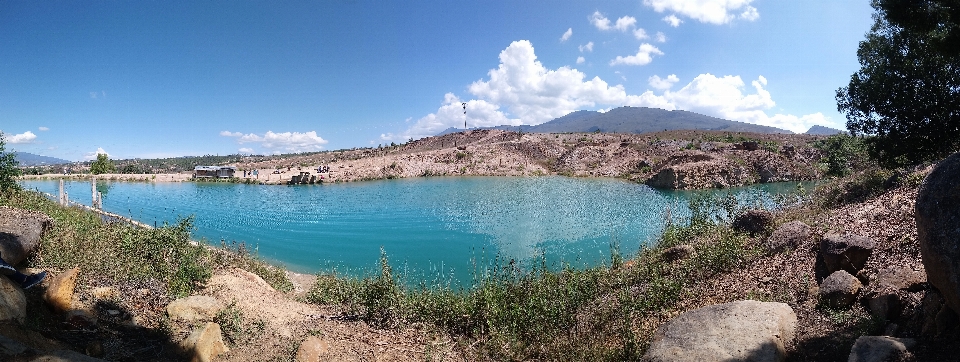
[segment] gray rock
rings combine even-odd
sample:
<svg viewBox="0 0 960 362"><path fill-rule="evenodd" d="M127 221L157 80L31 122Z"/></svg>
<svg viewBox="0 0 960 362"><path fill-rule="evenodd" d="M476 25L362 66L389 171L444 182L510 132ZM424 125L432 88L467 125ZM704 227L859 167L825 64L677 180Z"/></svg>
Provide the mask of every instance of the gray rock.
<svg viewBox="0 0 960 362"><path fill-rule="evenodd" d="M772 252L781 252L790 249L796 249L812 241L811 227L800 221L792 221L781 225L775 230L766 241L767 249Z"/></svg>
<svg viewBox="0 0 960 362"><path fill-rule="evenodd" d="M885 320L894 320L899 317L902 310L902 304L899 295L893 292L883 292L879 293L875 293L866 298L868 308L873 316Z"/></svg>
<svg viewBox="0 0 960 362"><path fill-rule="evenodd" d="M824 280L819 287L819 291L821 299L830 305L836 308L843 308L849 306L856 300L856 296L862 285L859 280L842 269L833 273Z"/></svg>
<svg viewBox="0 0 960 362"><path fill-rule="evenodd" d="M856 341L852 348L847 362L878 362L891 361L900 354L905 353L917 343L913 339L905 338L901 339L887 336L861 336Z"/></svg>
<svg viewBox="0 0 960 362"><path fill-rule="evenodd" d="M691 256L696 251L693 247L689 245L676 245L678 246L671 247L665 250L662 254L662 259L666 261L670 262L687 258Z"/></svg>
<svg viewBox="0 0 960 362"><path fill-rule="evenodd" d="M17 265L26 259L29 254L39 245L41 236L53 226L53 221L50 217L38 212L8 207L0 207L0 255L8 264Z"/></svg>
<svg viewBox="0 0 960 362"><path fill-rule="evenodd" d="M179 299L170 303L166 308L167 312L171 319L190 322L207 321L212 321L218 313L224 308L223 304L213 297L207 296L191 296Z"/></svg>
<svg viewBox="0 0 960 362"><path fill-rule="evenodd" d="M954 310L960 310L960 248L958 242L960 238L960 184L960 153L955 153L939 163L925 179L919 188L915 209L915 217L922 261L926 272L928 281L940 291L949 306Z"/></svg>
<svg viewBox="0 0 960 362"><path fill-rule="evenodd" d="M828 272L832 273L839 270L843 270L855 275L864 267L876 244L871 238L863 236L850 234L839 235L837 234L826 234L821 241L820 246L820 251Z"/></svg>
<svg viewBox="0 0 960 362"><path fill-rule="evenodd" d="M915 271L909 268L903 267L888 267L880 270L875 278L875 289L894 290L908 290L913 292L918 291L923 289L923 285L926 281L926 277L924 273L919 271Z"/></svg>
<svg viewBox="0 0 960 362"><path fill-rule="evenodd" d="M0 321L16 321L22 323L26 315L26 297L19 285L15 284L6 277L0 277Z"/></svg>
<svg viewBox="0 0 960 362"><path fill-rule="evenodd" d="M1 335L0 336L0 357L4 357L3 361L26 352L30 349L23 345L19 342Z"/></svg>
<svg viewBox="0 0 960 362"><path fill-rule="evenodd" d="M48 352L30 361L32 362L105 362L101 359L92 357L70 350L56 350L58 351Z"/></svg>
<svg viewBox="0 0 960 362"><path fill-rule="evenodd" d="M725 360L760 361L783 361L786 357L786 347L792 343L797 322L796 314L788 305L781 303L771 303L748 300L710 306L685 312L660 327L643 359L647 361L718 361Z"/></svg>
<svg viewBox="0 0 960 362"><path fill-rule="evenodd" d="M771 212L764 210L748 210L735 218L732 224L732 228L737 231L755 235L762 234L768 232L772 227L774 219Z"/></svg>

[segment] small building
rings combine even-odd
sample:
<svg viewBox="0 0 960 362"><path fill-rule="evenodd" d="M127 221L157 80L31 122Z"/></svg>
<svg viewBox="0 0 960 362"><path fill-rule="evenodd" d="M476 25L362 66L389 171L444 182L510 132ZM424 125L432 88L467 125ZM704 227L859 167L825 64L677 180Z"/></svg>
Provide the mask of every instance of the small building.
<svg viewBox="0 0 960 362"><path fill-rule="evenodd" d="M195 166L193 174L193 178L230 178L235 177L235 175L237 168L233 166Z"/></svg>

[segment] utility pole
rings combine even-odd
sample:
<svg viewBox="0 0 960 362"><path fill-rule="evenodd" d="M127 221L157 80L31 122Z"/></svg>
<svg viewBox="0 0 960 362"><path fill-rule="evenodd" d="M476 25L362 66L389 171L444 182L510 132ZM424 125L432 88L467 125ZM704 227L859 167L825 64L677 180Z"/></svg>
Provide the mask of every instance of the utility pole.
<svg viewBox="0 0 960 362"><path fill-rule="evenodd" d="M466 110L467 104L466 102L462 102L463 111L464 117L464 127L466 131L467 129L467 123Z"/></svg>

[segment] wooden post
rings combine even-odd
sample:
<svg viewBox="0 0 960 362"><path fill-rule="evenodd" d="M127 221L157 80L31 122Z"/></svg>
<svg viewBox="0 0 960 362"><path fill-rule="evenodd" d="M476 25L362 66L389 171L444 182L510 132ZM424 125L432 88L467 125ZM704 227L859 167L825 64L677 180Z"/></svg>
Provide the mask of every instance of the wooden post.
<svg viewBox="0 0 960 362"><path fill-rule="evenodd" d="M64 189L64 180L60 178L59 183L59 191L58 195L59 199L59 202L61 206L66 206L66 201Z"/></svg>
<svg viewBox="0 0 960 362"><path fill-rule="evenodd" d="M91 176L91 187L92 199L91 206L95 208L96 208L97 198L97 193L95 185L96 184L96 180L94 176Z"/></svg>

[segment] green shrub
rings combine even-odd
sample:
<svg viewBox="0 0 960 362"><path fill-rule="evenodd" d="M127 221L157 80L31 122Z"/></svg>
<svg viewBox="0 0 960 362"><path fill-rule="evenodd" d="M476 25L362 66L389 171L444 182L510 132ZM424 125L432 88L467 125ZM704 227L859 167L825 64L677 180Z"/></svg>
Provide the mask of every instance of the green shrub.
<svg viewBox="0 0 960 362"><path fill-rule="evenodd" d="M823 160L826 167L825 174L829 176L836 176L840 177L848 175L853 171L862 169L867 164L867 155L866 148L862 139L858 137L851 136L845 133L840 133L818 141L813 145L823 153Z"/></svg>

